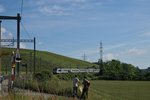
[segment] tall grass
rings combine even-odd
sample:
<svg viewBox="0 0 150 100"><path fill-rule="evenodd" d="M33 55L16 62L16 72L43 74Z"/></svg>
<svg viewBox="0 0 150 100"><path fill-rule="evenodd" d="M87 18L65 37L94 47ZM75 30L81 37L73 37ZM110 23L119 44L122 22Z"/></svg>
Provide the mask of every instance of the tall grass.
<svg viewBox="0 0 150 100"><path fill-rule="evenodd" d="M29 89L35 91L41 92L58 95L65 96L71 96L72 94L72 86L71 82L62 80L60 80L56 77L53 77L51 80L45 81L29 80L17 79L15 82L15 86L23 89Z"/></svg>
<svg viewBox="0 0 150 100"><path fill-rule="evenodd" d="M150 98L150 81L91 81L91 85L90 86L88 100L149 100ZM21 87L22 88L30 89L35 91L48 93L56 95L60 95L64 97L61 97L55 96L55 98L58 98L53 100L74 100L71 98L67 99L69 98L67 97L72 95L72 82L70 81L64 81L60 80L56 77L53 77L53 79L48 81L42 82L38 82L35 80L29 81L29 80L25 82L26 81L19 80L17 81L21 84L16 83L14 84ZM14 98L15 95L15 98L21 96L21 99L18 100L25 100L24 98L27 98L27 100L39 100L37 99L33 99L35 98L34 96L24 97L24 95L18 95L11 94L10 97ZM46 99L42 96L40 100L43 100ZM51 97L47 100L51 100L53 98ZM9 100L16 100L18 99L8 99ZM4 99L4 100L8 100L6 99ZM80 97L80 94L79 95ZM0 99L1 100L1 97Z"/></svg>
<svg viewBox="0 0 150 100"><path fill-rule="evenodd" d="M29 94L31 95L27 94L29 95L17 93L9 93L9 95L5 96L0 96L0 100L73 100L73 98L64 97L60 96L49 96L47 97L43 95L33 95Z"/></svg>

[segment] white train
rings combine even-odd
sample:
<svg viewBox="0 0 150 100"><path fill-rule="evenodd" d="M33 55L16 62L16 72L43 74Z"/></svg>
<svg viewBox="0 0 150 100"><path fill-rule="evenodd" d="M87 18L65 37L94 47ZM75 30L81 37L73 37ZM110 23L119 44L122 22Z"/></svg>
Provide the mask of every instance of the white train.
<svg viewBox="0 0 150 100"><path fill-rule="evenodd" d="M99 69L91 69L93 68L85 69L81 69L67 68L55 68L53 71L53 73L57 74L66 73L97 73L101 70Z"/></svg>

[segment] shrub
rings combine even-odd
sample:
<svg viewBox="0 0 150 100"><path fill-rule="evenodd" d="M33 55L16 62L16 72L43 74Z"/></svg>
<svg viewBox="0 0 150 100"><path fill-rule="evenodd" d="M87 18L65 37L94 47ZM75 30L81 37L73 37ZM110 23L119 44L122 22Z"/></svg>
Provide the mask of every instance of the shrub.
<svg viewBox="0 0 150 100"><path fill-rule="evenodd" d="M51 80L43 81L41 82L33 79L33 80L17 79L15 81L15 86L20 88L27 89L35 91L47 93L59 95L66 96L71 96L72 94L72 85L70 81L66 81L58 79L55 75Z"/></svg>
<svg viewBox="0 0 150 100"><path fill-rule="evenodd" d="M40 82L40 81L44 81L48 80L52 78L52 73L49 71L40 71L42 72L35 73L34 76L35 79Z"/></svg>

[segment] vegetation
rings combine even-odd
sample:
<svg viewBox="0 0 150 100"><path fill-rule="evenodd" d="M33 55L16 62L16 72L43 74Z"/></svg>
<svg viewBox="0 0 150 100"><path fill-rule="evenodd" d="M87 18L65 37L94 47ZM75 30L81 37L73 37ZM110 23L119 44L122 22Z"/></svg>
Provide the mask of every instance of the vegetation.
<svg viewBox="0 0 150 100"><path fill-rule="evenodd" d="M89 92L89 100L149 100L150 96L149 94L150 92L150 82L148 81L93 81L92 80L91 85Z"/></svg>
<svg viewBox="0 0 150 100"><path fill-rule="evenodd" d="M36 51L36 66L35 70L36 72L40 72L44 70L44 71L47 70L52 72L52 69L55 68L84 68L93 67L91 66L99 67L95 64L94 64L84 61L72 58L67 57L52 53L43 51ZM21 60L21 65L20 70L24 71L26 70L25 67L21 66L24 64L27 64L28 68L28 72L33 72L33 50L29 50L23 49L21 50L20 50L22 61ZM2 66L3 64L2 69L3 71L10 70L11 70L11 55L12 51L15 51L15 49L11 48L3 48L2 51Z"/></svg>
<svg viewBox="0 0 150 100"><path fill-rule="evenodd" d="M71 81L75 75L76 74L59 74L53 75L53 71L52 73L53 68L59 67L72 68L83 68L92 67L99 68L99 63L94 63L94 64L87 62L55 54L47 52L43 52L39 51L36 52L36 69L34 75L33 72L33 51L31 50L21 50L21 53L22 61L20 65L21 77L15 79L15 86L23 89L27 89L35 91L41 92L58 95L61 96L72 96L72 81ZM131 64L123 63L117 60L111 60L113 61L108 61L103 63L100 67L101 69L101 73L93 74L86 73L82 73L78 74L79 79L83 79L83 76L87 76L91 81L91 85L89 93L89 100L126 100L148 100L149 96L149 95L145 93L149 93L150 88L149 81L145 81L150 79L150 68L146 69L139 69L139 68L132 65ZM11 53L14 49L3 48L1 57L2 57L2 65L3 74L7 74L11 73ZM9 94L8 99L10 95L10 97L14 98L14 96L19 98L20 97L24 99L22 100L25 100L25 98L30 99L30 98L35 99L35 97L29 96L29 98L24 95ZM104 80L116 80L114 81L92 81L95 80L99 80L97 79ZM27 67L22 66L26 63ZM62 98L58 98L58 100L63 100ZM28 73L25 74L26 69ZM117 80L124 80L122 81L115 81ZM138 81L139 80L146 80L144 81ZM42 97L38 97L41 98L40 100L44 98ZM126 80L131 80L129 81L124 81ZM16 100L18 99L13 99Z"/></svg>
<svg viewBox="0 0 150 100"><path fill-rule="evenodd" d="M60 96L52 95L42 95L34 93L31 94L31 93L26 94L22 93L18 93L12 92L7 95L5 96L0 96L0 100L74 100L72 98Z"/></svg>
<svg viewBox="0 0 150 100"><path fill-rule="evenodd" d="M99 77L99 79L116 80L150 80L150 68L143 70L139 69L139 68L132 65L131 64L123 63L118 60L113 60L105 62L100 66L101 68L101 70L103 73L95 75L89 75L91 78L96 79ZM59 68L57 67L68 68L88 68L90 67L99 68L99 63L94 63L94 64L87 62L71 58L48 52L44 52L38 51L36 53L36 74L40 76L41 72L46 73L44 72L52 74L53 68ZM27 50L23 49L21 50L21 54L22 60L20 70L25 72L26 71L26 67L21 66L24 64L28 65L27 66L27 71L33 73L33 51L31 50ZM11 48L3 48L2 51L2 68L3 72L7 70L7 71L9 70L10 72L11 68L10 69L11 64L10 60L11 58L11 52L15 49ZM68 74L66 75L56 75L61 79L66 79L64 80L73 79L71 78L75 75ZM82 78L83 74L82 74L78 76ZM49 77L45 76L47 77L42 77L44 78Z"/></svg>
<svg viewBox="0 0 150 100"><path fill-rule="evenodd" d="M43 81L39 80L24 79L20 79L20 78L15 80L15 87L18 87L24 89L28 89L34 91L42 92L52 94L64 96L72 96L72 86L71 82L62 80L59 80L57 77L53 76L51 80L41 80Z"/></svg>
<svg viewBox="0 0 150 100"><path fill-rule="evenodd" d="M118 60L112 60L110 61L104 62L102 67L101 65L101 69L103 73L101 74L100 79L113 80L150 80L150 72L149 68L145 70L139 69L139 68L132 65L131 64L123 63ZM98 64L97 62L96 64Z"/></svg>
<svg viewBox="0 0 150 100"><path fill-rule="evenodd" d="M149 100L150 96L149 94L150 92L150 82L148 81L103 81L97 80L99 81L90 81L91 83L89 91L89 96L88 100ZM19 100L32 100L36 98L41 100L45 100L44 97L45 96L37 97L31 96L19 95L15 94L16 98L21 96L21 98L19 98ZM71 81L67 81L66 80L67 84L63 82L60 84L65 88L72 88L67 86L69 85L73 85L70 83L72 83ZM57 99L55 100L68 100L68 99L64 97L62 98L57 96ZM11 97L14 98L14 94L11 94ZM51 98L47 100L52 100ZM71 97L69 100L72 100ZM14 99L14 100L18 100L18 99ZM79 96L81 95L79 94L78 94ZM28 99L25 99L26 98Z"/></svg>

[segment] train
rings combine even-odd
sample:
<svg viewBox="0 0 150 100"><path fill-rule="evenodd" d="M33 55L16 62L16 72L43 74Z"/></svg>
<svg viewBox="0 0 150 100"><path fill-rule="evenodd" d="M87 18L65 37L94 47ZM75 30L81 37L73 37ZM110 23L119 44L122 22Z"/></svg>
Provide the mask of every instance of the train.
<svg viewBox="0 0 150 100"><path fill-rule="evenodd" d="M58 74L67 73L99 73L100 71L100 69L89 68L85 69L69 68L54 68L53 71L54 74Z"/></svg>

